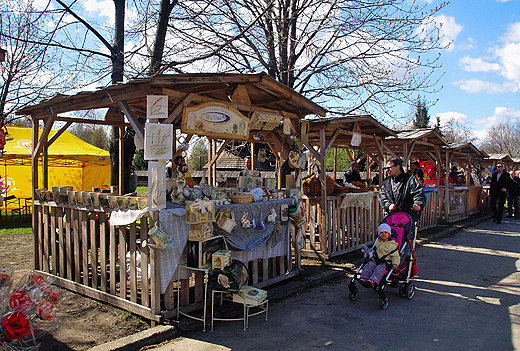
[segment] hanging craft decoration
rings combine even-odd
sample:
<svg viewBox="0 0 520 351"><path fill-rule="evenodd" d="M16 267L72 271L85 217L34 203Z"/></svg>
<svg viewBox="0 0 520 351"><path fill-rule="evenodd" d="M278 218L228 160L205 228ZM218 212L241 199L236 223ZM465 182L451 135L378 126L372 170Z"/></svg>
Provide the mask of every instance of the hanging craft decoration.
<svg viewBox="0 0 520 351"><path fill-rule="evenodd" d="M158 118L168 118L168 95L147 95L147 119Z"/></svg>
<svg viewBox="0 0 520 351"><path fill-rule="evenodd" d="M144 158L146 160L168 160L172 158L173 138L174 136L172 124L158 124L146 123L145 126Z"/></svg>
<svg viewBox="0 0 520 351"><path fill-rule="evenodd" d="M262 163L266 161L266 152L265 148L263 148L258 151L258 162L262 162Z"/></svg>
<svg viewBox="0 0 520 351"><path fill-rule="evenodd" d="M165 178L166 170L166 166L165 162L148 162L148 178L149 192L148 199L149 207L150 211L166 208L166 183Z"/></svg>
<svg viewBox="0 0 520 351"><path fill-rule="evenodd" d="M356 123L355 121L353 129L353 133L351 141L351 146L356 146L356 147L360 145L362 140L361 130L359 125L357 121Z"/></svg>

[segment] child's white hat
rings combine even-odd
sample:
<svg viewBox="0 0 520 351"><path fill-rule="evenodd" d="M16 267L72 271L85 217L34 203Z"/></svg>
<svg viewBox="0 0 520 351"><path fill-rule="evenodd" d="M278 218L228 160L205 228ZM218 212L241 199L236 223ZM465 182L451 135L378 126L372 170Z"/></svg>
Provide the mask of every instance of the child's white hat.
<svg viewBox="0 0 520 351"><path fill-rule="evenodd" d="M386 223L381 223L377 230L377 234L379 235L379 233L383 232L387 232L391 234L391 227Z"/></svg>

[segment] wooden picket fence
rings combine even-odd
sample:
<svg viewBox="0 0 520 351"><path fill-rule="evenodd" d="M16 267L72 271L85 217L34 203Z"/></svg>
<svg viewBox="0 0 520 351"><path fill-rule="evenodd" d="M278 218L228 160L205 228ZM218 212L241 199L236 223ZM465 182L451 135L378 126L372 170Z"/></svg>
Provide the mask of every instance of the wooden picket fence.
<svg viewBox="0 0 520 351"><path fill-rule="evenodd" d="M154 324L176 316L177 300L184 311L192 311L201 307L204 301L204 272L195 272L190 278L170 283L165 293L160 294L160 251L141 247L138 243L148 240L148 230L151 220L154 224L157 211L144 216L138 221L126 226L109 226L110 211L92 207L79 207L74 205L34 202L33 219L34 247L34 265L36 270L55 278L57 283L70 290L129 311L150 320ZM260 287L268 286L298 274L299 261L293 261L292 257L283 256L267 259L244 262L248 267L250 275L248 284Z"/></svg>
<svg viewBox="0 0 520 351"><path fill-rule="evenodd" d="M322 202L320 197L312 197L302 196L307 222L303 227L305 238L305 246L302 252L302 256L309 257L329 258L353 251L359 248L364 244L369 244L375 240L375 231L382 219L382 210L377 199L377 193L374 191L372 205L370 209L366 209L363 207L355 207L339 208L344 196L328 196L326 199L328 232L324 231L320 208Z"/></svg>

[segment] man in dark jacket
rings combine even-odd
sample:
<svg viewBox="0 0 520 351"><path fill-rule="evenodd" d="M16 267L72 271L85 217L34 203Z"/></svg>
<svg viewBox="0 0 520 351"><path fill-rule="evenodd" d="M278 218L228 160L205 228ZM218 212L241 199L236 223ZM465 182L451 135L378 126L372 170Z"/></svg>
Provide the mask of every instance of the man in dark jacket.
<svg viewBox="0 0 520 351"><path fill-rule="evenodd" d="M418 220L420 213L424 206L426 199L421 185L417 179L409 173L405 173L402 167L402 160L398 158L393 158L388 161L386 169L387 178L383 180L378 197L381 205L386 213L397 211L403 211L409 214L414 221Z"/></svg>
<svg viewBox="0 0 520 351"><path fill-rule="evenodd" d="M504 171L502 164L497 164L496 169L492 176L490 187L491 203L491 207L494 216L493 221L500 224L503 216L503 212L506 195L507 190L510 186L511 179L508 173ZM498 203L498 209L497 206L497 201Z"/></svg>
<svg viewBox="0 0 520 351"><path fill-rule="evenodd" d="M344 181L347 182L352 183L353 181L357 181L361 182L362 180L360 175L359 168L360 168L358 162L354 161L350 164L350 166L345 172L344 177Z"/></svg>

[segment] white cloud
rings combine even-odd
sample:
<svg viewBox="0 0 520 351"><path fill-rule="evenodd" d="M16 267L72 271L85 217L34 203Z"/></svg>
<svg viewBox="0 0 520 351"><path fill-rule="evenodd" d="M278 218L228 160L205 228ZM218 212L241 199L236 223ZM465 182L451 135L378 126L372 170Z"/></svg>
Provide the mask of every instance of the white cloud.
<svg viewBox="0 0 520 351"><path fill-rule="evenodd" d="M514 82L506 82L502 84L499 84L487 81L483 81L478 79L471 79L469 80L454 81L450 83L469 93L488 93L492 94L510 92L518 92L519 88L520 88L518 84Z"/></svg>
<svg viewBox="0 0 520 351"><path fill-rule="evenodd" d="M84 10L88 12L91 15L103 16L107 17L108 21L112 24L114 22L115 10L114 2L110 0L103 0L99 1L95 0L86 0L82 2Z"/></svg>
<svg viewBox="0 0 520 351"><path fill-rule="evenodd" d="M462 66L463 70L470 72L485 72L500 71L501 67L499 63L492 63L486 62L481 58L470 58L469 56L465 56L459 60L459 64Z"/></svg>
<svg viewBox="0 0 520 351"><path fill-rule="evenodd" d="M473 38L470 37L465 40L466 41L457 42L457 49L462 51L463 50L470 50L475 48L476 40Z"/></svg>
<svg viewBox="0 0 520 351"><path fill-rule="evenodd" d="M453 50L455 46L454 43L457 37L464 28L464 26L457 24L453 16L447 16L442 14L434 18L434 21L440 28L441 43L445 46L451 44L448 48L448 52L449 51Z"/></svg>
<svg viewBox="0 0 520 351"><path fill-rule="evenodd" d="M448 111L449 112L439 113L435 114L431 119L432 121L436 121L437 117L439 117L441 126L444 125L449 121L453 119L458 122L465 125L469 123L469 119L467 115L458 112L454 112Z"/></svg>
<svg viewBox="0 0 520 351"><path fill-rule="evenodd" d="M498 50L497 53L500 57L503 65L503 69L502 74L506 79L511 80L515 80L520 81L520 43L508 43L503 48Z"/></svg>
<svg viewBox="0 0 520 351"><path fill-rule="evenodd" d="M485 130L490 127L494 124L500 123L512 120L520 120L520 110L513 108L509 108L498 106L495 108L494 115L481 119L477 119L472 122L476 124L483 125Z"/></svg>
<svg viewBox="0 0 520 351"><path fill-rule="evenodd" d="M501 38L504 44L502 48L497 49L496 53L500 59L503 67L502 74L506 79L511 80L520 81L520 22L517 22L510 25L507 32Z"/></svg>

